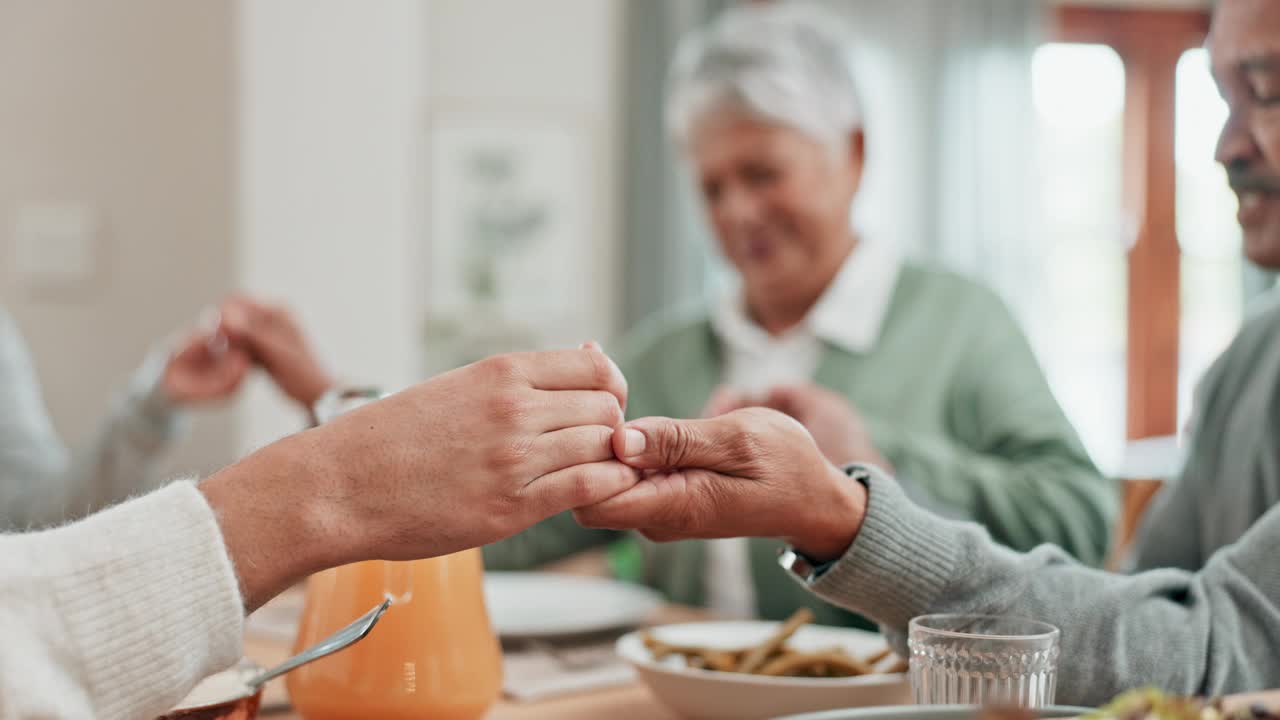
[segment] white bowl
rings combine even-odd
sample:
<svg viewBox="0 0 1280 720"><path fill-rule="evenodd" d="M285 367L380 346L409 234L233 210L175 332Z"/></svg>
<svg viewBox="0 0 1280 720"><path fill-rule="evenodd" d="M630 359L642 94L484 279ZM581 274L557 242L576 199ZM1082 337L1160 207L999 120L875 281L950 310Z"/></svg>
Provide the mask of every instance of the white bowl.
<svg viewBox="0 0 1280 720"><path fill-rule="evenodd" d="M861 706L898 705L910 702L909 680L905 674L875 675L846 678L808 678L770 677L687 668L678 657L655 661L638 631L619 638L616 647L618 655L632 664L657 699L681 716L693 720L763 720L791 714ZM726 649L740 648L760 643L779 627L777 622L716 622L661 626L651 630L655 637L667 643ZM794 649L816 651L839 646L862 658L884 647L884 641L879 635L859 630L809 625L802 627L787 643Z"/></svg>

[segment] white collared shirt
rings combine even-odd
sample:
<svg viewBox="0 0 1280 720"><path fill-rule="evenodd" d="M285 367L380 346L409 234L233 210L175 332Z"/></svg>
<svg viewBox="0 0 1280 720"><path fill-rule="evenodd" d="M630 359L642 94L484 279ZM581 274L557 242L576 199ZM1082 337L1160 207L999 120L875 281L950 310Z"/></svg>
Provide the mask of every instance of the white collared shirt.
<svg viewBox="0 0 1280 720"><path fill-rule="evenodd" d="M741 287L730 288L714 310L710 322L724 349L722 383L750 395L762 395L774 385L812 381L826 342L856 354L873 351L892 300L903 258L892 243L862 238L846 260L834 279L801 323L781 336L773 337L750 318ZM728 617L750 618L758 614L746 538L736 538L710 541L706 578L707 605L716 613Z"/></svg>

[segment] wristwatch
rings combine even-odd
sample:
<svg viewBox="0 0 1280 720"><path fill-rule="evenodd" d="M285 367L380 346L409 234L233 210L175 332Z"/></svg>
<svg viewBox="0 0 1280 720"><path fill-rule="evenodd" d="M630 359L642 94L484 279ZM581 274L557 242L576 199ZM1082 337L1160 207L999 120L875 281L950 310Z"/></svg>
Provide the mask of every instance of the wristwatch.
<svg viewBox="0 0 1280 720"><path fill-rule="evenodd" d="M811 585L838 562L839 558L825 562L818 562L800 552L793 547L785 546L779 550L778 562L781 567L792 575L804 585ZM871 476L869 472L860 465L849 465L842 469L853 480L868 485Z"/></svg>
<svg viewBox="0 0 1280 720"><path fill-rule="evenodd" d="M792 574L804 585L810 585L820 577L822 573L829 569L835 562L817 563L792 547L784 547L779 549L778 563L785 570Z"/></svg>
<svg viewBox="0 0 1280 720"><path fill-rule="evenodd" d="M356 408L382 398L384 394L381 389L374 387L336 387L327 391L317 399L310 409L311 419L313 426L317 426Z"/></svg>

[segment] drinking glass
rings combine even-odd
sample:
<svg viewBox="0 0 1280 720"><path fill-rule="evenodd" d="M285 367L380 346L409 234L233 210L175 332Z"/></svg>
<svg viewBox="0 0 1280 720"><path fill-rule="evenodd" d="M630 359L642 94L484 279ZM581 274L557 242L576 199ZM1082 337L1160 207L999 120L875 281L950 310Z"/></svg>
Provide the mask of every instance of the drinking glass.
<svg viewBox="0 0 1280 720"><path fill-rule="evenodd" d="M1060 631L1050 624L1024 618L952 614L920 616L910 621L908 638L911 684L915 702L924 705L997 705L1036 708L1052 705L1055 693Z"/></svg>

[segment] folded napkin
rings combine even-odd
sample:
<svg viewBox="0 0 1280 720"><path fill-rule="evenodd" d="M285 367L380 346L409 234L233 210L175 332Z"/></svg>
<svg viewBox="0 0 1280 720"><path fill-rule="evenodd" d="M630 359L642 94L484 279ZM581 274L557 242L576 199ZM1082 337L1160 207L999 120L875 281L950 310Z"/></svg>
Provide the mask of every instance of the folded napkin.
<svg viewBox="0 0 1280 720"><path fill-rule="evenodd" d="M504 691L508 697L521 702L535 701L561 695L629 684L635 681L635 674L630 665L615 655L613 638L596 638L569 642L515 641L504 647Z"/></svg>

